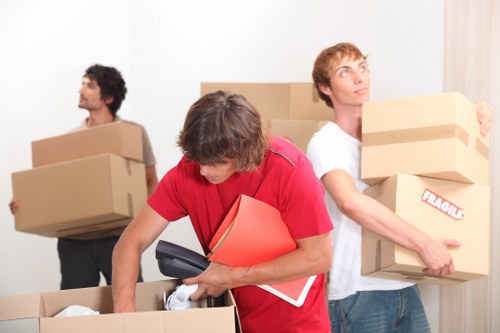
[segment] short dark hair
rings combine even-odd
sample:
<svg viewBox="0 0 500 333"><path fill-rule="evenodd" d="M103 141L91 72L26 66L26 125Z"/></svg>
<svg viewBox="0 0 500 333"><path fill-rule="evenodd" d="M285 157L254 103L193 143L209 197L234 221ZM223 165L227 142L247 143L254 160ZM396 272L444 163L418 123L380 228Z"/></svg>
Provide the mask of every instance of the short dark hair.
<svg viewBox="0 0 500 333"><path fill-rule="evenodd" d="M260 114L247 100L244 96L219 90L215 92L204 95L191 106L186 116L183 128L179 134L177 143L187 158L203 165L209 165L219 163L223 163L225 159L234 159L236 163L236 170L240 172L256 170L263 160L265 151L269 144L267 136L263 128Z"/></svg>
<svg viewBox="0 0 500 333"><path fill-rule="evenodd" d="M112 102L108 106L112 114L115 115L119 109L126 95L127 91L126 84L120 72L116 68L104 66L98 64L94 64L86 69L84 76L82 76L96 81L100 88L102 100L112 97Z"/></svg>
<svg viewBox="0 0 500 333"><path fill-rule="evenodd" d="M330 73L333 67L344 58L367 58L361 52L358 47L353 44L344 42L345 43L339 43L333 46L323 49L317 57L314 64L312 75L315 86L321 99L331 108L334 108L329 97L321 92L318 85L320 84L330 86Z"/></svg>

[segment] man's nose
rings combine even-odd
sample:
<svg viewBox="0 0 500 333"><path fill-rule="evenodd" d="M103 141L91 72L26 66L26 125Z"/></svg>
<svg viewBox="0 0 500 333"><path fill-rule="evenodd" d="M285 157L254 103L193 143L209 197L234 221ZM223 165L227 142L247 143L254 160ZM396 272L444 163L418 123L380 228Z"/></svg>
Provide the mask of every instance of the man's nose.
<svg viewBox="0 0 500 333"><path fill-rule="evenodd" d="M207 174L207 166L200 165L200 173L202 176L206 176Z"/></svg>
<svg viewBox="0 0 500 333"><path fill-rule="evenodd" d="M363 78L362 74L357 71L354 71L355 75L354 73L354 82L358 84L362 82L363 82Z"/></svg>

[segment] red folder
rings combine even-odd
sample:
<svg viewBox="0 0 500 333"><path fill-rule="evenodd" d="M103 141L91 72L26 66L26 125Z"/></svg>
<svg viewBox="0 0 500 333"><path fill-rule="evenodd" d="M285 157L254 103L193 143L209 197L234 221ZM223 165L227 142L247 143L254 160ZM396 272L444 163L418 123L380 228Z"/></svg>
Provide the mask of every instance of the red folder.
<svg viewBox="0 0 500 333"><path fill-rule="evenodd" d="M282 219L279 211L266 203L244 195L240 195L227 214L209 245L212 252L209 260L232 266L248 266L271 260L296 249L296 244ZM302 305L309 290L317 276L312 276L290 282L270 285L259 285L259 287L270 292L296 306Z"/></svg>

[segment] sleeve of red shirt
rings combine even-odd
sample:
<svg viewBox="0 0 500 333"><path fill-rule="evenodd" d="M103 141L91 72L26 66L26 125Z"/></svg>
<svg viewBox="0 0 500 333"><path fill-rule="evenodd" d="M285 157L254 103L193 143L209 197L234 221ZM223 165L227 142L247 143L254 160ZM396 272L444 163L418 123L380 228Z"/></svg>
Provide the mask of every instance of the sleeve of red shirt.
<svg viewBox="0 0 500 333"><path fill-rule="evenodd" d="M293 238L298 239L322 234L330 231L334 228L327 210L324 195L324 189L322 184L315 175L312 166L305 156L302 156L299 162L289 176L289 180L286 185L286 192L288 195L284 197L282 216Z"/></svg>
<svg viewBox="0 0 500 333"><path fill-rule="evenodd" d="M181 160L178 165L168 171L159 183L152 195L147 200L148 205L169 222L175 221L187 215L186 209L181 199L182 197L181 193L182 189L176 181L181 177L180 173L182 173L180 166L182 162Z"/></svg>

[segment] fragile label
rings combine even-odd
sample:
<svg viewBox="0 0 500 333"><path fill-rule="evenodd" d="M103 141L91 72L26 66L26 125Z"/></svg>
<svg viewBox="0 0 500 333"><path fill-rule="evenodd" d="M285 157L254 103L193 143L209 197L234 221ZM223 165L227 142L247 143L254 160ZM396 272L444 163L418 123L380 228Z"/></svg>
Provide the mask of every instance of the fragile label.
<svg viewBox="0 0 500 333"><path fill-rule="evenodd" d="M428 189L425 189L422 195L422 201L423 201L456 220L460 220L464 218L464 210L461 208Z"/></svg>

